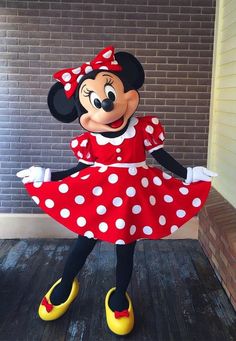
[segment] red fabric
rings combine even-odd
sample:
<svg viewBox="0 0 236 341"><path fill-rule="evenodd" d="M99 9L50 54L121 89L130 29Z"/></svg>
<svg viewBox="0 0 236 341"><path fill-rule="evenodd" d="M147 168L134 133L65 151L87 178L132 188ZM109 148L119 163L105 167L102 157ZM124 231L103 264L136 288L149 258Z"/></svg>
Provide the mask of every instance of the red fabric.
<svg viewBox="0 0 236 341"><path fill-rule="evenodd" d="M151 117L144 117L140 118L132 117L129 128L122 136L112 139L103 138L100 134L91 133L87 132L75 138L71 142L71 147L75 155L80 161L84 161L90 163L98 162L107 165L119 162L124 163L135 163L144 161L146 158L145 151L148 151L153 148L163 147L163 140L159 138L164 136L164 130L157 118ZM121 156L121 160L117 159ZM120 152L116 151L120 149Z"/></svg>
<svg viewBox="0 0 236 341"><path fill-rule="evenodd" d="M41 304L44 306L45 306L46 309L48 313L52 311L53 307L53 305L49 303L46 297L44 297Z"/></svg>
<svg viewBox="0 0 236 341"><path fill-rule="evenodd" d="M124 310L120 312L119 311L115 311L114 314L115 314L115 318L118 319L122 317L129 317L129 311L128 310Z"/></svg>
<svg viewBox="0 0 236 341"><path fill-rule="evenodd" d="M44 211L60 223L78 234L118 244L128 243L141 239L160 239L174 232L195 215L202 208L210 190L211 183L202 181L188 185L180 180L170 176L156 167L149 167L145 165L138 167L131 165L125 168L119 167L108 167L104 165L141 162L145 160L145 151L154 148L160 148L163 144L163 129L159 122L152 117L142 117L138 118L132 118L128 129L120 138L111 139L105 138L100 135L87 132L74 139L71 144L73 150L79 159L91 163L95 162L99 164L84 169L58 182L26 184L28 192ZM150 142L145 144L145 139Z"/></svg>
<svg viewBox="0 0 236 341"><path fill-rule="evenodd" d="M114 46L109 46L100 51L99 53L91 62L83 63L80 67L74 68L64 69L57 72L52 76L64 85L65 93L69 99L74 93L81 78L86 74L94 70L102 70L121 71L122 67L116 62L114 55Z"/></svg>

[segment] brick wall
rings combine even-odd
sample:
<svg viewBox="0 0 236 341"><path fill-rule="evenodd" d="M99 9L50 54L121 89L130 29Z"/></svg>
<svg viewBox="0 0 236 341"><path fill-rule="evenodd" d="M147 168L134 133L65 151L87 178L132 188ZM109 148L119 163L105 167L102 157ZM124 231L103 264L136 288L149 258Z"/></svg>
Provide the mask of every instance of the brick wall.
<svg viewBox="0 0 236 341"><path fill-rule="evenodd" d="M213 188L212 189L205 205L199 214L199 241L203 249L215 271L231 302L236 311L236 228L236 209Z"/></svg>
<svg viewBox="0 0 236 341"><path fill-rule="evenodd" d="M117 50L125 50L134 54L142 61L146 74L146 81L141 93L141 101L138 113L142 115L150 113L159 116L166 129L167 134L166 149L184 165L202 165L206 164L209 107L215 4L213 0L115 0L53 1L9 1L0 1L0 80L0 131L1 185L0 212L29 213L39 211L25 193L21 183L14 175L17 171L35 164L57 169L66 169L76 164L69 147L69 142L72 136L81 132L77 122L69 125L59 123L49 115L46 102L47 93L53 81L52 74L61 68L78 66L82 62L89 60L102 48L113 43Z"/></svg>

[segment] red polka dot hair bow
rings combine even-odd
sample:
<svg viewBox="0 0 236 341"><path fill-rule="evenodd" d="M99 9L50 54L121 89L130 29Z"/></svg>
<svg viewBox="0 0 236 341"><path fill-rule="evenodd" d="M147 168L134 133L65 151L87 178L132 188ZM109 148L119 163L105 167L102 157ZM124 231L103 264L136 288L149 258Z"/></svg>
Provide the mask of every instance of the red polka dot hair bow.
<svg viewBox="0 0 236 341"><path fill-rule="evenodd" d="M103 70L120 71L123 69L122 68L115 59L114 54L114 46L109 46L99 52L97 56L90 62L84 63L80 67L74 68L64 69L57 72L52 76L64 85L66 97L69 99L74 93L79 82L84 75L94 70L99 70L99 69Z"/></svg>

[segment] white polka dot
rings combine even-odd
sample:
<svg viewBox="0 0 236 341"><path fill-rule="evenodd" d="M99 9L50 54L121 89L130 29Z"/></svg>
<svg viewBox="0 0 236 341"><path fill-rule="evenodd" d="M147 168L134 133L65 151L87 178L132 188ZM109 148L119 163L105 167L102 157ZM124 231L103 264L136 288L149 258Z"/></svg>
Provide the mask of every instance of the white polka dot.
<svg viewBox="0 0 236 341"><path fill-rule="evenodd" d="M195 207L199 207L201 205L201 201L200 198L196 198L192 201L192 205Z"/></svg>
<svg viewBox="0 0 236 341"><path fill-rule="evenodd" d="M88 140L86 139L82 141L80 145L82 147L86 147L88 143Z"/></svg>
<svg viewBox="0 0 236 341"><path fill-rule="evenodd" d="M147 146L151 146L151 142L150 144L149 140L145 139L144 141L144 145Z"/></svg>
<svg viewBox="0 0 236 341"><path fill-rule="evenodd" d="M64 218L68 218L70 215L70 211L67 209L62 209L60 212L61 217Z"/></svg>
<svg viewBox="0 0 236 341"><path fill-rule="evenodd" d="M54 205L54 201L50 199L46 199L45 202L45 206L48 208L53 208L55 204Z"/></svg>
<svg viewBox="0 0 236 341"><path fill-rule="evenodd" d="M168 203L174 202L173 201L173 197L169 195L164 195L164 201Z"/></svg>
<svg viewBox="0 0 236 341"><path fill-rule="evenodd" d="M108 70L108 67L106 66L102 66L100 67L99 68L99 69L104 70Z"/></svg>
<svg viewBox="0 0 236 341"><path fill-rule="evenodd" d="M180 209L176 211L176 213L177 217L182 218L186 215L186 212L184 210Z"/></svg>
<svg viewBox="0 0 236 341"><path fill-rule="evenodd" d="M74 148L78 146L78 139L77 141L76 139L71 142L71 147Z"/></svg>
<svg viewBox="0 0 236 341"><path fill-rule="evenodd" d="M73 174L69 177L73 178L77 177L79 174L79 172L77 172Z"/></svg>
<svg viewBox="0 0 236 341"><path fill-rule="evenodd" d="M163 172L163 174L162 174L164 179L168 180L172 178L172 176L171 176L167 173Z"/></svg>
<svg viewBox="0 0 236 341"><path fill-rule="evenodd" d="M179 192L184 195L188 194L189 192L188 188L182 187L180 189L179 187Z"/></svg>
<svg viewBox="0 0 236 341"><path fill-rule="evenodd" d="M151 235L153 233L153 229L149 226L144 226L143 229L143 233L147 235Z"/></svg>
<svg viewBox="0 0 236 341"><path fill-rule="evenodd" d="M134 235L136 231L136 226L134 225L133 224L130 228L130 235Z"/></svg>
<svg viewBox="0 0 236 341"><path fill-rule="evenodd" d="M90 238L94 238L94 235L92 231L86 231L84 234L85 237Z"/></svg>
<svg viewBox="0 0 236 341"><path fill-rule="evenodd" d="M119 63L115 60L110 63L113 65L117 65Z"/></svg>
<svg viewBox="0 0 236 341"><path fill-rule="evenodd" d="M159 222L161 226L162 224L162 226L166 224L166 219L164 215L161 215L159 218Z"/></svg>
<svg viewBox="0 0 236 341"><path fill-rule="evenodd" d="M105 206L103 205L99 205L96 210L97 214L101 215L105 214L107 210Z"/></svg>
<svg viewBox="0 0 236 341"><path fill-rule="evenodd" d="M107 59L109 59L111 57L112 53L112 52L113 51L109 50L103 54L103 57Z"/></svg>
<svg viewBox="0 0 236 341"><path fill-rule="evenodd" d="M116 150L117 153L120 153L121 151L120 147L119 149L118 147Z"/></svg>
<svg viewBox="0 0 236 341"><path fill-rule="evenodd" d="M183 181L183 183L182 181L183 185L187 186L191 185Z"/></svg>
<svg viewBox="0 0 236 341"><path fill-rule="evenodd" d="M81 71L81 67L79 67L77 68L72 70L72 73L77 74L79 74Z"/></svg>
<svg viewBox="0 0 236 341"><path fill-rule="evenodd" d="M136 193L136 191L134 187L128 187L126 191L127 196L132 197L134 197Z"/></svg>
<svg viewBox="0 0 236 341"><path fill-rule="evenodd" d="M113 184L117 182L118 180L118 176L115 174L111 174L110 176L109 174L108 181L112 184Z"/></svg>
<svg viewBox="0 0 236 341"><path fill-rule="evenodd" d="M62 75L62 78L65 82L69 82L71 78L71 77L70 73L67 72Z"/></svg>
<svg viewBox="0 0 236 341"><path fill-rule="evenodd" d="M152 123L157 124L159 124L159 120L156 118L152 118Z"/></svg>
<svg viewBox="0 0 236 341"><path fill-rule="evenodd" d="M157 176L156 175L153 179L153 183L158 186L161 186L162 184L162 183L161 179Z"/></svg>
<svg viewBox="0 0 236 341"><path fill-rule="evenodd" d="M34 182L33 185L35 188L38 188L42 186L42 182Z"/></svg>
<svg viewBox="0 0 236 341"><path fill-rule="evenodd" d="M141 182L143 187L145 188L148 187L149 183L148 179L145 177L143 178L142 178Z"/></svg>
<svg viewBox="0 0 236 341"><path fill-rule="evenodd" d="M93 68L90 66L86 66L85 71L86 75L87 74L92 71L93 71Z"/></svg>
<svg viewBox="0 0 236 341"><path fill-rule="evenodd" d="M104 233L108 230L108 224L104 222L101 222L99 225L99 230Z"/></svg>
<svg viewBox="0 0 236 341"><path fill-rule="evenodd" d="M122 205L123 201L122 198L118 197L115 197L112 202L114 206L118 207Z"/></svg>
<svg viewBox="0 0 236 341"><path fill-rule="evenodd" d="M164 141L164 134L162 133L159 134L159 139L162 141Z"/></svg>
<svg viewBox="0 0 236 341"><path fill-rule="evenodd" d="M77 82L78 84L83 77L83 75L79 75L77 78Z"/></svg>
<svg viewBox="0 0 236 341"><path fill-rule="evenodd" d="M132 212L135 214L139 214L141 211L141 206L139 205L134 205L132 208Z"/></svg>
<svg viewBox="0 0 236 341"><path fill-rule="evenodd" d="M147 126L145 129L146 131L147 132L151 134L155 131L154 130L152 126L148 125Z"/></svg>
<svg viewBox="0 0 236 341"><path fill-rule="evenodd" d="M71 84L70 83L66 83L64 87L65 90L68 91L71 89Z"/></svg>
<svg viewBox="0 0 236 341"><path fill-rule="evenodd" d="M83 180L85 180L89 178L90 176L90 174L87 175L80 178Z"/></svg>
<svg viewBox="0 0 236 341"><path fill-rule="evenodd" d="M118 229L123 229L125 226L125 221L122 219L117 219L115 223L115 224Z"/></svg>
<svg viewBox="0 0 236 341"><path fill-rule="evenodd" d="M118 158L117 156L117 160L120 161L123 159L119 156Z"/></svg>
<svg viewBox="0 0 236 341"><path fill-rule="evenodd" d="M77 225L80 227L84 227L86 224L86 219L83 217L79 217L77 220Z"/></svg>
<svg viewBox="0 0 236 341"><path fill-rule="evenodd" d="M38 197L36 196L32 196L33 201L38 205L40 201Z"/></svg>
<svg viewBox="0 0 236 341"><path fill-rule="evenodd" d="M123 245L125 244L124 240L120 239L116 241L115 244L122 245Z"/></svg>
<svg viewBox="0 0 236 341"><path fill-rule="evenodd" d="M82 204L86 201L85 200L84 196L80 195L79 195L75 197L75 200L76 204Z"/></svg>
<svg viewBox="0 0 236 341"><path fill-rule="evenodd" d="M152 206L154 206L156 203L156 199L152 194L149 198L149 201Z"/></svg>
<svg viewBox="0 0 236 341"><path fill-rule="evenodd" d="M96 196L100 196L101 195L103 191L102 187L98 186L97 186L93 188L92 193Z"/></svg>
<svg viewBox="0 0 236 341"><path fill-rule="evenodd" d="M137 174L137 168L135 167L130 167L128 170L129 174L134 176L135 175Z"/></svg>
<svg viewBox="0 0 236 341"><path fill-rule="evenodd" d="M102 173L107 171L108 167L107 166L103 166L99 168L98 172Z"/></svg>
<svg viewBox="0 0 236 341"><path fill-rule="evenodd" d="M175 225L171 226L171 230L170 228L171 233L174 233L177 229L178 231L178 226Z"/></svg>
<svg viewBox="0 0 236 341"><path fill-rule="evenodd" d="M69 189L68 185L66 184L61 184L58 189L60 189L58 190L62 193L67 193Z"/></svg>
<svg viewBox="0 0 236 341"><path fill-rule="evenodd" d="M83 158L83 154L79 151L78 150L77 155L79 158Z"/></svg>

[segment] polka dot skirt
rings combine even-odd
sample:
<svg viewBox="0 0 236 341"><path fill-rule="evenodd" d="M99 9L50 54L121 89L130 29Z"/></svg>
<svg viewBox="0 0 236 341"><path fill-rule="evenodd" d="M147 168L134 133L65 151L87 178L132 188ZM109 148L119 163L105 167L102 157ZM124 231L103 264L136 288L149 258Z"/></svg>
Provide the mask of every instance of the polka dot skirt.
<svg viewBox="0 0 236 341"><path fill-rule="evenodd" d="M42 210L66 227L78 234L90 238L94 238L117 244L124 244L141 239L160 239L174 232L197 213L204 204L211 186L211 182L200 182L187 185L183 182L170 176L157 168L144 166L127 168L107 167L89 167L58 182L37 183L27 184L26 188L36 204L40 206Z"/></svg>

